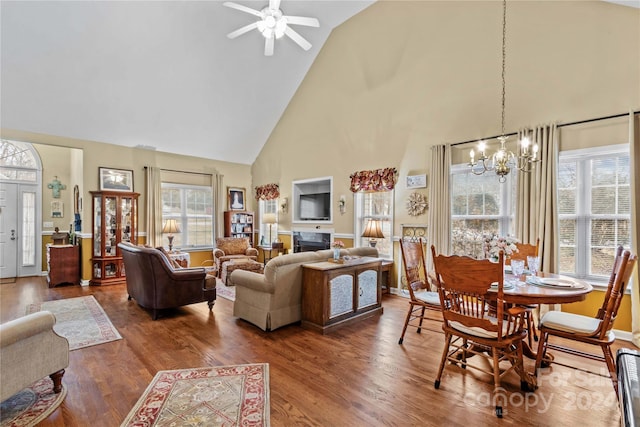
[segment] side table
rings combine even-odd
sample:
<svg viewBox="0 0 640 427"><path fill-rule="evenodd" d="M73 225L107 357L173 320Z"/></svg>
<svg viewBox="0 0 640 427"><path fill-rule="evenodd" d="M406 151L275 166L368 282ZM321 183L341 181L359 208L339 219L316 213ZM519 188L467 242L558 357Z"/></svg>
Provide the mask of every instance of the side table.
<svg viewBox="0 0 640 427"><path fill-rule="evenodd" d="M392 275L391 274L391 270L394 264L393 260L383 260L381 266L381 273L382 293L386 294L390 294L391 280Z"/></svg>

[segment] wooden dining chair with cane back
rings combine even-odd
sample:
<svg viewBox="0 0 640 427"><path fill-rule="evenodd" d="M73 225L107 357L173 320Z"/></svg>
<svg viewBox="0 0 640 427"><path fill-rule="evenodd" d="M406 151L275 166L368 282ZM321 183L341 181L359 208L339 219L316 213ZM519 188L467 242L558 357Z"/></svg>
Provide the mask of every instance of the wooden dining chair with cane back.
<svg viewBox="0 0 640 427"><path fill-rule="evenodd" d="M616 368L611 346L615 340L615 336L612 330L626 288L637 261L637 255L631 255L629 251L623 251L619 247L603 302L595 317L557 311L550 311L543 316L539 324L540 340L536 361L536 372L539 376L543 360L547 363L551 363L550 359L545 357L546 350L551 349L594 360L604 361L606 363L613 386L617 393L617 379ZM573 348L549 344L549 335L601 347L603 355L591 353Z"/></svg>
<svg viewBox="0 0 640 427"><path fill-rule="evenodd" d="M507 401L507 397L500 386L501 378L513 370L519 374L521 382L521 388L526 391L531 389L529 381L534 379L528 378L523 366L523 341L527 333L525 329L526 313L525 308L505 305L503 292L504 282L504 271L503 267L504 253L500 251L498 264L486 259L475 259L464 256L454 256L437 255L435 247L431 246L434 261L437 286L443 313L443 330L445 334L445 344L434 388L439 389L444 369L447 361L493 375L494 383L493 400L497 417L502 418L503 406ZM489 359L492 367L490 372L485 365L467 363L467 356L481 356ZM509 361L510 365L504 369L499 365L503 361Z"/></svg>
<svg viewBox="0 0 640 427"><path fill-rule="evenodd" d="M523 260L526 264L528 255L529 256L539 257L539 251L540 239L538 238L535 245L524 243L515 243L518 251L511 254L510 258L506 259L506 264L510 265L512 260ZM528 343L530 348L534 348L533 344L533 340L538 341L537 327L535 326L534 315L535 310L538 309L538 305L533 304L523 306L527 311L527 319Z"/></svg>
<svg viewBox="0 0 640 427"><path fill-rule="evenodd" d="M409 308L401 336L398 343L402 344L408 326L417 327L417 333L421 332L424 319L429 319L426 315L426 310L441 312L439 294L432 290L426 270L423 239L415 240L411 240L401 239L400 245L405 276L410 298L409 303Z"/></svg>

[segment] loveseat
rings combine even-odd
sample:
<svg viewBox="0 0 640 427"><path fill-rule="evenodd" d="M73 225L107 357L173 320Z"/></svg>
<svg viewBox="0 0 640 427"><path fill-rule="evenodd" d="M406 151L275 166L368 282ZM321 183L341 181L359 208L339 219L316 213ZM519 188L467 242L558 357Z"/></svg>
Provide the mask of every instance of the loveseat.
<svg viewBox="0 0 640 427"><path fill-rule="evenodd" d="M40 379L50 375L53 382L53 391L59 394L62 390L62 377L69 364L69 344L67 339L57 334L53 329L56 319L50 311L40 311L3 323L0 328L0 401L3 401Z"/></svg>
<svg viewBox="0 0 640 427"><path fill-rule="evenodd" d="M208 301L209 311L213 307L216 296L216 280L214 276L207 275L204 268L174 268L167 257L158 249L134 245L130 243L124 242L117 245L121 250L125 267L127 288L129 299L133 298L141 306L153 311L152 316L153 320L157 319L159 310L178 307L204 301Z"/></svg>
<svg viewBox="0 0 640 427"><path fill-rule="evenodd" d="M234 270L230 277L230 283L236 287L236 296L233 315L252 323L265 331L269 331L301 320L302 278L302 264L325 261L333 256L333 250L323 250L314 252L302 252L284 255L273 258L265 265L264 274L241 270ZM362 247L341 250L341 255L378 257L376 248Z"/></svg>
<svg viewBox="0 0 640 427"><path fill-rule="evenodd" d="M216 246L213 250L213 258L216 266L218 277L221 277L222 271L222 264L227 261L234 259L248 259L256 261L258 256L258 250L250 246L250 242L249 238L218 237L216 240Z"/></svg>

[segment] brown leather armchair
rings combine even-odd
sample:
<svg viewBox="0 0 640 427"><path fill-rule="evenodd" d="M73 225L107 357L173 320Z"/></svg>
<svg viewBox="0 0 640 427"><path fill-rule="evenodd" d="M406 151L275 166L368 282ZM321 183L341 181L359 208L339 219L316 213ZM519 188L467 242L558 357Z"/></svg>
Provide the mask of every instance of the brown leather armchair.
<svg viewBox="0 0 640 427"><path fill-rule="evenodd" d="M153 311L152 316L153 320L157 319L159 310L178 307L204 301L208 301L209 311L213 306L216 298L215 277L206 274L204 268L194 268L174 269L165 255L157 249L133 245L129 243L119 243L118 246L121 250L126 272L127 291L129 295L129 299L134 298L139 305Z"/></svg>
<svg viewBox="0 0 640 427"><path fill-rule="evenodd" d="M218 237L216 240L216 248L213 249L213 256L217 269L218 276L220 277L222 272L222 263L234 259L250 259L256 261L258 256L258 250L250 246L250 242L249 238Z"/></svg>

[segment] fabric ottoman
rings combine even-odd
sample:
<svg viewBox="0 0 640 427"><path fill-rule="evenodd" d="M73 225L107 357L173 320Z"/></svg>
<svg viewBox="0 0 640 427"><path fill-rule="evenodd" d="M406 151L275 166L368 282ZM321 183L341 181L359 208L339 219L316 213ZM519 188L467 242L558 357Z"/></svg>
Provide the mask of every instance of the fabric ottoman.
<svg viewBox="0 0 640 427"><path fill-rule="evenodd" d="M222 263L221 274L221 280L225 286L229 286L228 280L231 274L234 270L239 269L264 274L264 267L262 263L248 259L231 259L233 260L226 261Z"/></svg>

